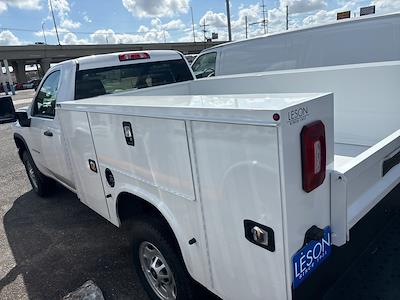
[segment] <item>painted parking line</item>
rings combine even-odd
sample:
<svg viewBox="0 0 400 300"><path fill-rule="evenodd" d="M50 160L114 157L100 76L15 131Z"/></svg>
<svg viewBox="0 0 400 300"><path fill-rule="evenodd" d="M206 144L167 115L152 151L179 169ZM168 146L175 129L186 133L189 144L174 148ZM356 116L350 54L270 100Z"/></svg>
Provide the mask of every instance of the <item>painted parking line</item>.
<svg viewBox="0 0 400 300"><path fill-rule="evenodd" d="M13 101L14 105L27 104L31 103L32 99L33 98L25 98L27 99L22 99Z"/></svg>

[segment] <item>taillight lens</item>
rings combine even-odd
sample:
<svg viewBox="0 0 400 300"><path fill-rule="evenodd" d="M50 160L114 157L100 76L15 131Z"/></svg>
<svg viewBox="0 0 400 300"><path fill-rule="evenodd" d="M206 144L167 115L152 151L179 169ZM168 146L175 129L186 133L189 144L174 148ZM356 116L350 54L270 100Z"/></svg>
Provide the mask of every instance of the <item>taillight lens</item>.
<svg viewBox="0 0 400 300"><path fill-rule="evenodd" d="M119 60L122 61L134 60L145 59L150 59L150 55L149 54L145 52L140 52L142 53L128 53L120 54L119 56Z"/></svg>
<svg viewBox="0 0 400 300"><path fill-rule="evenodd" d="M301 133L302 174L303 189L306 193L310 192L322 184L325 178L326 170L326 150L325 127L321 121L316 121L303 127Z"/></svg>

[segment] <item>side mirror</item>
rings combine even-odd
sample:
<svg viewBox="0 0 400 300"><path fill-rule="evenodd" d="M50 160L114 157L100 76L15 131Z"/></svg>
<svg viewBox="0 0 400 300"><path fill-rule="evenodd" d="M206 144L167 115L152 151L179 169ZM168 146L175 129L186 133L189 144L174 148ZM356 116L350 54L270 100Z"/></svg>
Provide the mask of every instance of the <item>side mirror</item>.
<svg viewBox="0 0 400 300"><path fill-rule="evenodd" d="M16 114L12 99L9 95L5 97L0 97L0 124L15 122L16 120Z"/></svg>
<svg viewBox="0 0 400 300"><path fill-rule="evenodd" d="M31 120L28 116L27 112L25 111L20 111L22 112L17 111L16 114L16 118L17 118L19 123L21 127L30 127Z"/></svg>

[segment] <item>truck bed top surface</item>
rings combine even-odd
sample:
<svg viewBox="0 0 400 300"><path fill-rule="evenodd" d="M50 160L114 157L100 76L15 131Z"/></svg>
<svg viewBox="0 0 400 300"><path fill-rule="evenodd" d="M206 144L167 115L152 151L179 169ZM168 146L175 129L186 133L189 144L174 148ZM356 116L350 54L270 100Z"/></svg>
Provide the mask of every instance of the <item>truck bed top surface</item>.
<svg viewBox="0 0 400 300"><path fill-rule="evenodd" d="M65 102L60 105L61 109L106 113L147 116L180 119L209 120L230 121L240 123L245 123L276 124L272 117L274 113L280 112L286 109L315 99L319 99L328 94L322 93L297 93L295 94L254 94L232 95L196 95L174 96L142 96L108 95L77 101Z"/></svg>

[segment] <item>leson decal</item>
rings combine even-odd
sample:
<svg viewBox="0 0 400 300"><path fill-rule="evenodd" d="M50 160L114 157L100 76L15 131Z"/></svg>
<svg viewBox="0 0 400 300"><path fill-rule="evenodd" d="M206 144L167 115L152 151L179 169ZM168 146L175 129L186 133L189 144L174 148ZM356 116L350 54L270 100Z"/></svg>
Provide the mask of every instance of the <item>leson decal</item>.
<svg viewBox="0 0 400 300"><path fill-rule="evenodd" d="M295 288L299 286L331 253L331 235L330 228L329 226L324 229L324 236L321 240L315 241L311 241L307 244L299 251L294 255L292 259L293 265L293 276L294 274L293 287Z"/></svg>
<svg viewBox="0 0 400 300"><path fill-rule="evenodd" d="M307 106L303 107L301 107L290 110L287 114L288 120L287 122L289 125L293 125L305 120L306 120L309 114L309 110Z"/></svg>

